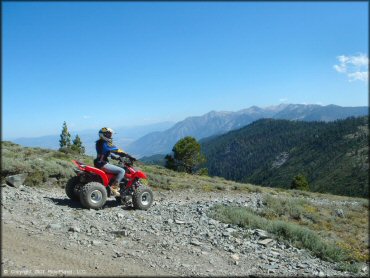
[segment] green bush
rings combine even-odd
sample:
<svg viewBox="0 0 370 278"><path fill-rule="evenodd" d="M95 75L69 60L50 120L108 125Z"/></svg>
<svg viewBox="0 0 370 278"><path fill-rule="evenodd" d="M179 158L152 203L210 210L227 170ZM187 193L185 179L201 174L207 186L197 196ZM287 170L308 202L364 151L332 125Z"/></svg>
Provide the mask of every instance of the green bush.
<svg viewBox="0 0 370 278"><path fill-rule="evenodd" d="M206 168L203 168L199 169L196 173L197 175L204 176L208 176L208 169Z"/></svg>
<svg viewBox="0 0 370 278"><path fill-rule="evenodd" d="M291 183L290 189L296 189L304 191L309 191L309 185L307 180L305 176L301 174L295 176Z"/></svg>
<svg viewBox="0 0 370 278"><path fill-rule="evenodd" d="M52 178L56 178L59 184L65 183L69 178L75 174L73 170L75 167L71 160L75 157L58 151L48 150L37 148L24 148L10 142L2 142L3 151L2 154L2 165L1 179L4 180L6 176L24 173L28 174L24 184L31 186L39 186L46 182ZM85 156L81 156L77 159L84 160L93 160L89 157Z"/></svg>
<svg viewBox="0 0 370 278"><path fill-rule="evenodd" d="M354 273L358 273L360 269L359 265L360 264L356 263L340 262L336 268L337 270L341 271L345 271Z"/></svg>
<svg viewBox="0 0 370 278"><path fill-rule="evenodd" d="M265 195L263 199L265 206L263 210L263 216L270 218L275 218L283 216L290 219L299 220L304 212L304 205L308 203L305 199L300 199L284 198L274 197L270 195Z"/></svg>

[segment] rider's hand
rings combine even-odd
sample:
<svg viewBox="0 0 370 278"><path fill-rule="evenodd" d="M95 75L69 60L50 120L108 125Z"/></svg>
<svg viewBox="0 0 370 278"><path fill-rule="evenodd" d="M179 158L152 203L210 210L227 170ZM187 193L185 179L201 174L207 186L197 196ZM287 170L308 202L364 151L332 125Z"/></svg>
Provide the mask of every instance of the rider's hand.
<svg viewBox="0 0 370 278"><path fill-rule="evenodd" d="M112 156L110 157L114 160L120 160L120 157Z"/></svg>
<svg viewBox="0 0 370 278"><path fill-rule="evenodd" d="M125 155L131 160L133 161L137 161L135 160L137 159L128 154Z"/></svg>

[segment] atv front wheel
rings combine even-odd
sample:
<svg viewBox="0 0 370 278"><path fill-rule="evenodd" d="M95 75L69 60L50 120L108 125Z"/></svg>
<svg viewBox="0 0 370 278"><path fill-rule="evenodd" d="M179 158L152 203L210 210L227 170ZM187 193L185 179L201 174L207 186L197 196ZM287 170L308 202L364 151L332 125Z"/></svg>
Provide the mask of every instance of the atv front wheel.
<svg viewBox="0 0 370 278"><path fill-rule="evenodd" d="M132 197L132 199L133 205L135 209L146 210L152 205L154 199L152 190L149 188L145 186L139 186L135 191Z"/></svg>
<svg viewBox="0 0 370 278"><path fill-rule="evenodd" d="M107 197L107 191L105 187L100 183L96 182L90 182L82 187L80 194L80 201L82 205L86 208L99 209L106 203Z"/></svg>
<svg viewBox="0 0 370 278"><path fill-rule="evenodd" d="M65 189L66 194L71 200L78 201L80 201L78 189L79 191L80 181L79 176L75 176L71 178L70 178L67 183Z"/></svg>

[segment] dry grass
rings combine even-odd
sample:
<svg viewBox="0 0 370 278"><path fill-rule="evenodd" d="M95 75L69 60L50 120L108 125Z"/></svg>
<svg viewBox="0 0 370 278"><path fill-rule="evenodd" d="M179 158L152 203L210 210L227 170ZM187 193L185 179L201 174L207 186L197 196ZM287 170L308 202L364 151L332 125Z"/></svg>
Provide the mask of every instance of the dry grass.
<svg viewBox="0 0 370 278"><path fill-rule="evenodd" d="M325 238L329 239L342 249L348 251L350 260L361 261L369 261L368 228L368 210L364 199L334 196L330 196L328 202L315 202L316 199L297 197L286 197L266 195L264 197L265 207L261 214L268 219L275 220L281 220L300 225L315 231ZM340 208L344 213L344 217L340 217L335 212Z"/></svg>

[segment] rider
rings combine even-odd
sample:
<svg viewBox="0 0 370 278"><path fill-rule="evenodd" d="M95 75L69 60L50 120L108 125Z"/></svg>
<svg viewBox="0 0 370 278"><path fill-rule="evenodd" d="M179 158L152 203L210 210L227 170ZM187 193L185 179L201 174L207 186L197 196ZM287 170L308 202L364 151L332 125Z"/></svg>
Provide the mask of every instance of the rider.
<svg viewBox="0 0 370 278"><path fill-rule="evenodd" d="M94 162L94 166L105 171L105 172L115 174L116 176L115 180L111 187L111 191L114 196L120 196L119 189L119 185L125 174L125 170L122 168L115 165L109 163L108 157L115 159L120 159L121 156L126 156L131 157L120 149L113 145L112 136L114 131L110 128L102 127L99 132L99 140L96 141L96 146L97 156Z"/></svg>

